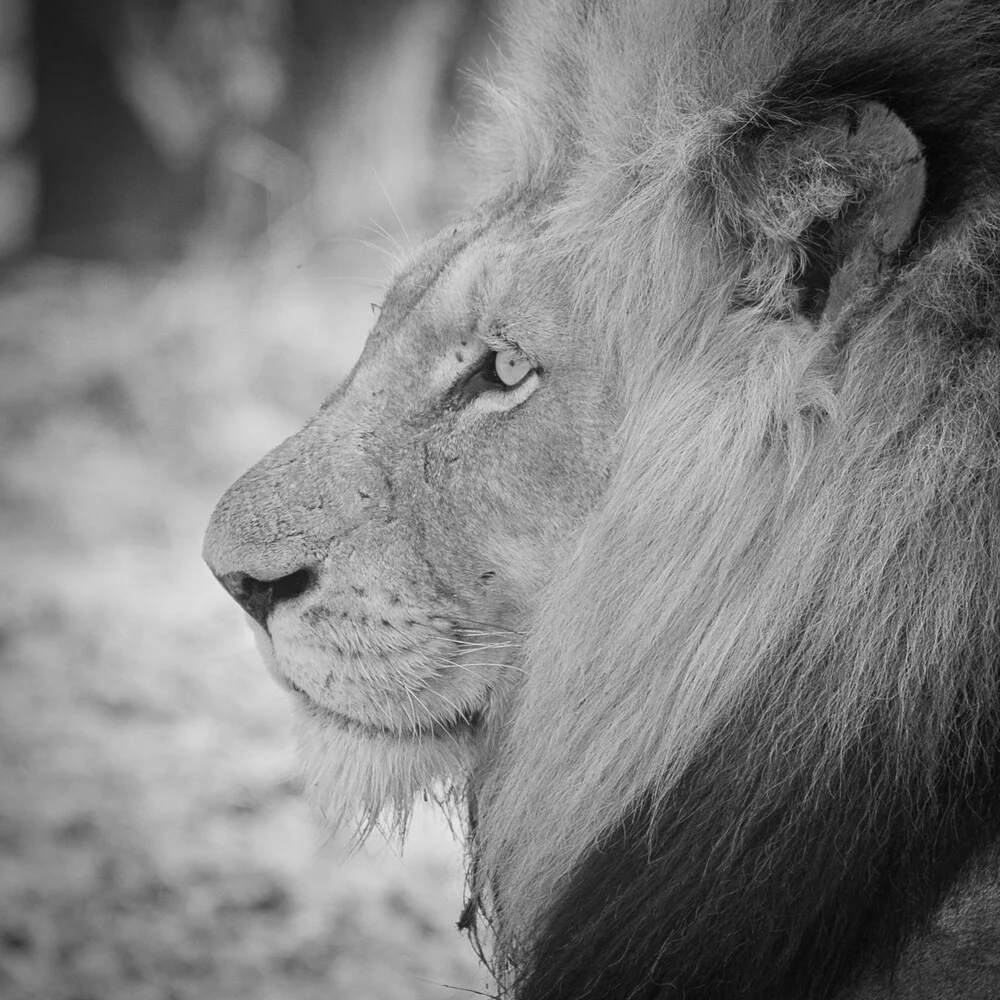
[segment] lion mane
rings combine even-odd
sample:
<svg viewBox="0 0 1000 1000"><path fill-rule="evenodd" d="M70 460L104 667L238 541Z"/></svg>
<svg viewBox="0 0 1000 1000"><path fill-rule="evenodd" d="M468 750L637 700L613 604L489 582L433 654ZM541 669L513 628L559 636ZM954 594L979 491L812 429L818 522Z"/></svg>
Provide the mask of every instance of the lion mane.
<svg viewBox="0 0 1000 1000"><path fill-rule="evenodd" d="M499 953L517 998L824 998L856 988L864 996L1000 997L995 842L1000 831L1000 313L1000 12L993 3L964 0L680 2L552 5L527 11L514 36L533 40L499 95L497 159L510 148L511 184L550 196L548 241L563 248L576 291L575 322L604 332L625 399L610 485L540 606L524 657L531 668L511 724L475 780L474 890L496 927Z"/></svg>
<svg viewBox="0 0 1000 1000"><path fill-rule="evenodd" d="M489 929L500 991L521 1000L904 1000L1000 997L1000 132L1000 8L991 0L533 0L511 13L513 52L496 75L481 150L499 194L426 246L393 285L359 367L310 423L238 482L218 506L205 548L211 566L252 618L266 661L299 701L317 786L330 802L367 795L368 822L442 779L461 785L469 807L470 900L462 924Z"/></svg>

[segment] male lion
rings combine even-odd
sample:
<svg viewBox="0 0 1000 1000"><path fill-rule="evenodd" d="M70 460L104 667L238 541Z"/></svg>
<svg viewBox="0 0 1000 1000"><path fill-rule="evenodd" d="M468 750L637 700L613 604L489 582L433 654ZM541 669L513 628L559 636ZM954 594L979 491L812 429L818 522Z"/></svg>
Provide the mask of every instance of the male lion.
<svg viewBox="0 0 1000 1000"><path fill-rule="evenodd" d="M298 701L304 759L314 797L336 815L360 806L363 824L388 815L403 825L413 795L444 780L465 791L470 809L473 902L491 919L500 984L522 1000L558 998L1000 998L1000 894L995 847L1000 826L1000 15L994 0L640 0L615 3L529 4L513 32L521 50L495 100L498 195L421 249L395 279L358 367L309 424L243 477L218 504L205 545L210 566L250 615L265 661Z"/></svg>

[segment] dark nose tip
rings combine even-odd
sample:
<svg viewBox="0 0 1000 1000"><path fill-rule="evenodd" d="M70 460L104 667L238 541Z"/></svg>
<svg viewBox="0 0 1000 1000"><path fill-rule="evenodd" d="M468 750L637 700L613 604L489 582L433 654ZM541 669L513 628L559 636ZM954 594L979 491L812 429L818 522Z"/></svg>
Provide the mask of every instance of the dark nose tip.
<svg viewBox="0 0 1000 1000"><path fill-rule="evenodd" d="M269 617L279 603L296 598L304 593L313 585L315 578L314 574L309 568L303 568L285 576L271 580L260 580L241 572L230 572L217 577L222 585L247 613L266 630Z"/></svg>

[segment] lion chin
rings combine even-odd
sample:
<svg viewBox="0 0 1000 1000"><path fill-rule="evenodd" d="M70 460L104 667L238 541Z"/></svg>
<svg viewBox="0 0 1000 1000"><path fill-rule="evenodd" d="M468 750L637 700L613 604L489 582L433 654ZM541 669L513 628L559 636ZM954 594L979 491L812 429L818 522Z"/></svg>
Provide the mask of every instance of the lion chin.
<svg viewBox="0 0 1000 1000"><path fill-rule="evenodd" d="M362 840L376 827L389 836L404 836L414 803L419 795L431 795L440 803L455 798L470 771L473 756L471 733L449 733L435 736L417 735L374 734L333 717L310 702L296 704L296 722L299 758L305 793L331 832L346 826L354 831L355 839Z"/></svg>
<svg viewBox="0 0 1000 1000"><path fill-rule="evenodd" d="M453 810L472 768L475 746L486 726L487 708L466 710L444 720L428 721L409 716L391 724L352 717L315 698L288 678L298 672L283 665L271 636L252 619L248 620L256 646L271 676L293 696L298 755L304 791L330 835L344 829L352 830L354 842L361 842L376 828L388 837L404 837L417 796L431 797L442 806Z"/></svg>

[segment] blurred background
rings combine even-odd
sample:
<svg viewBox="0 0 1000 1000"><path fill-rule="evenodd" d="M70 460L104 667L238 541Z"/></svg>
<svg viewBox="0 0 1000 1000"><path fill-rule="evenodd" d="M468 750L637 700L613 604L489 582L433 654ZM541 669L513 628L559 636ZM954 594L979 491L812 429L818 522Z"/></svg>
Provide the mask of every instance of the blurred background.
<svg viewBox="0 0 1000 1000"><path fill-rule="evenodd" d="M297 792L288 704L258 661L240 615L199 561L200 539L214 500L233 478L300 424L353 366L394 259L468 199L469 181L456 137L476 113L475 78L487 71L500 43L497 0L0 0L0 1000L251 1000L440 998L488 989L486 975L455 928L462 897L461 853L440 817L421 813L405 848L374 845L350 856L342 839L326 843Z"/></svg>

